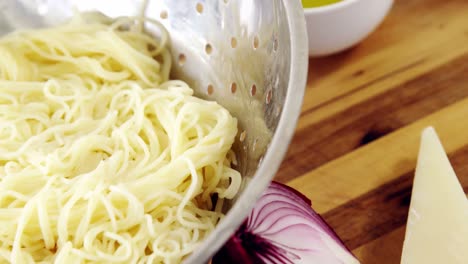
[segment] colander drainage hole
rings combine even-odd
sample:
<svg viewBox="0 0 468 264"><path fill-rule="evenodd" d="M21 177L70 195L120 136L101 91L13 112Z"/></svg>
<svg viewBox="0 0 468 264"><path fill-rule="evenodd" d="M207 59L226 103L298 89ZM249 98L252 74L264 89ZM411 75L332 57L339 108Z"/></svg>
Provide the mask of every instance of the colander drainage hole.
<svg viewBox="0 0 468 264"><path fill-rule="evenodd" d="M212 84L209 84L207 88L207 93L208 95L212 95L214 91L214 88Z"/></svg>
<svg viewBox="0 0 468 264"><path fill-rule="evenodd" d="M254 83L251 87L250 92L251 96L255 96L257 91L257 88L255 84Z"/></svg>
<svg viewBox="0 0 468 264"><path fill-rule="evenodd" d="M212 53L213 49L213 46L212 48L211 43L210 45L209 43L205 45L205 51L208 55Z"/></svg>
<svg viewBox="0 0 468 264"><path fill-rule="evenodd" d="M253 42L253 48L256 49L259 47L259 40L258 36L255 36Z"/></svg>
<svg viewBox="0 0 468 264"><path fill-rule="evenodd" d="M255 152L258 142L258 138L256 138L253 143L252 150L253 151Z"/></svg>
<svg viewBox="0 0 468 264"><path fill-rule="evenodd" d="M278 44L279 46L278 39L275 35L275 37L273 41L273 50L275 53L278 49Z"/></svg>
<svg viewBox="0 0 468 264"><path fill-rule="evenodd" d="M181 53L178 58L178 62L180 66L183 66L186 62L186 55L182 53Z"/></svg>
<svg viewBox="0 0 468 264"><path fill-rule="evenodd" d="M234 37L232 37L231 40L231 46L232 48L236 48L237 46L237 39Z"/></svg>
<svg viewBox="0 0 468 264"><path fill-rule="evenodd" d="M272 97L272 90L271 89L267 91L269 92L267 92L265 102L266 100L266 104L270 104Z"/></svg>
<svg viewBox="0 0 468 264"><path fill-rule="evenodd" d="M246 138L246 131L243 131L240 135L239 140L241 141L239 142L244 142L244 141Z"/></svg>
<svg viewBox="0 0 468 264"><path fill-rule="evenodd" d="M232 94L235 94L237 90L237 85L234 81L233 83L231 83L230 89Z"/></svg>
<svg viewBox="0 0 468 264"><path fill-rule="evenodd" d="M204 8L202 3L197 3L196 6L196 10L199 14L203 13L203 10Z"/></svg>
<svg viewBox="0 0 468 264"><path fill-rule="evenodd" d="M161 19L167 19L168 17L168 12L164 10L165 11L161 11L160 16Z"/></svg>

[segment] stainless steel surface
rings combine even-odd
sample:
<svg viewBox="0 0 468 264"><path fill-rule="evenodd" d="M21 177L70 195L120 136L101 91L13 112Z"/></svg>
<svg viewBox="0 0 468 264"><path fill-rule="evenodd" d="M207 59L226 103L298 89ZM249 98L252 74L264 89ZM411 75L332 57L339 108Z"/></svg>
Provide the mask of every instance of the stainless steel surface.
<svg viewBox="0 0 468 264"><path fill-rule="evenodd" d="M227 208L227 215L203 244L184 263L201 263L208 260L239 226L259 196L274 176L283 158L293 134L301 106L307 74L307 38L304 19L300 1L282 0L149 0L144 15L162 22L170 32L174 62L172 75L189 83L200 97L211 100L215 100L227 108L239 121L239 134L234 148L238 158L238 168L244 177L243 190L234 203ZM41 27L56 24L72 16L74 7L79 11L99 11L111 17L139 15L144 0L0 0L0 35L19 28Z"/></svg>

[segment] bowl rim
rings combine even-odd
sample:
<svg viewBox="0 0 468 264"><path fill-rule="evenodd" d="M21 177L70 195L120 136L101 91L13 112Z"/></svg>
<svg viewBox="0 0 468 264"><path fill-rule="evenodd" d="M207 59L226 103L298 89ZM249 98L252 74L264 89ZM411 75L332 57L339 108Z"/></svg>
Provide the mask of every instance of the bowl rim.
<svg viewBox="0 0 468 264"><path fill-rule="evenodd" d="M309 15L314 14L329 12L344 8L355 3L356 2L361 1L363 0L342 0L340 1L335 3L329 4L323 6L315 7L303 8L304 12L305 15Z"/></svg>
<svg viewBox="0 0 468 264"><path fill-rule="evenodd" d="M308 51L308 39L304 37L307 33L306 26L306 22L301 2L297 1L282 0L281 2L285 10L288 25L290 46L291 65L289 71L289 75L288 88L285 99L279 122L272 139L263 159L253 177L249 183L223 219L201 244L183 263L206 263L224 244L235 232L249 214L257 201L272 181L278 170L288 149L296 129L297 124L301 111L308 77L308 64L309 60Z"/></svg>

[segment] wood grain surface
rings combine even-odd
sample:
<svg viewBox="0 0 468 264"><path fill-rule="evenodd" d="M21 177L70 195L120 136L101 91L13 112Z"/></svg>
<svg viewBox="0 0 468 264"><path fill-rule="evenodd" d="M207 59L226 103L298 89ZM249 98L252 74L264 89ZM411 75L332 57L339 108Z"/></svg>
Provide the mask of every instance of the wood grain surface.
<svg viewBox="0 0 468 264"><path fill-rule="evenodd" d="M357 46L339 54L323 58L310 59L308 84L302 112L294 139L276 178L299 190L312 199L313 206L330 224L363 263L399 263L421 131L425 126L434 126L439 134L466 192L468 188L468 0L396 0L390 14L374 33Z"/></svg>

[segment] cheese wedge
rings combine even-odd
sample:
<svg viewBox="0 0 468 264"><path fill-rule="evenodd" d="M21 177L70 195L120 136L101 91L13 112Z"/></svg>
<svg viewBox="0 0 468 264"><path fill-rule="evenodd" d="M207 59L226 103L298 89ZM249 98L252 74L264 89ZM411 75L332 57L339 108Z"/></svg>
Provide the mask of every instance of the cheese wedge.
<svg viewBox="0 0 468 264"><path fill-rule="evenodd" d="M442 146L434 129L430 127L423 131L413 187L401 262L403 264L468 264L468 200Z"/></svg>

